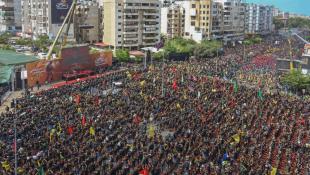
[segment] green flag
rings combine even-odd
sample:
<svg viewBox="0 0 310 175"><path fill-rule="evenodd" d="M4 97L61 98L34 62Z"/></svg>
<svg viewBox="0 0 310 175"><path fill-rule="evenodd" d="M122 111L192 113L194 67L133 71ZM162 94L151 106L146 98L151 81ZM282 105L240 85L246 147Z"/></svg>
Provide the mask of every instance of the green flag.
<svg viewBox="0 0 310 175"><path fill-rule="evenodd" d="M258 94L258 98L261 100L263 100L263 96L262 91L263 90L259 89Z"/></svg>
<svg viewBox="0 0 310 175"><path fill-rule="evenodd" d="M39 170L38 175L45 175L43 167L44 166L40 166Z"/></svg>
<svg viewBox="0 0 310 175"><path fill-rule="evenodd" d="M238 90L238 85L236 81L233 81L233 86L235 94Z"/></svg>

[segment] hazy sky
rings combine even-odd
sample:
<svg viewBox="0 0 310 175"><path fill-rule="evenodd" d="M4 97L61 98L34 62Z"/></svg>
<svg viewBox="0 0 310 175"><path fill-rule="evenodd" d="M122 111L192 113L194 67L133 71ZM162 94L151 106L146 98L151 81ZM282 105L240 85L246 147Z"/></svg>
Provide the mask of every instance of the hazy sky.
<svg viewBox="0 0 310 175"><path fill-rule="evenodd" d="M310 16L310 0L246 0L246 2L251 2L260 4L264 4L273 5L276 7L281 9L281 10L295 13L302 14Z"/></svg>

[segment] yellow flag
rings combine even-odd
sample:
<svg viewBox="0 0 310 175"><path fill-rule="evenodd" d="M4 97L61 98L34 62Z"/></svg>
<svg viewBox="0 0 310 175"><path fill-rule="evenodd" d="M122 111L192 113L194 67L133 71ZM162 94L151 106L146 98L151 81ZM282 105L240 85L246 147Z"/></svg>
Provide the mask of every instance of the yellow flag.
<svg viewBox="0 0 310 175"><path fill-rule="evenodd" d="M61 134L62 130L60 123L58 121L57 127L57 131L58 129L57 134L59 136Z"/></svg>
<svg viewBox="0 0 310 175"><path fill-rule="evenodd" d="M6 171L10 171L11 168L8 162L9 161L3 161L5 162L1 162L2 168Z"/></svg>
<svg viewBox="0 0 310 175"><path fill-rule="evenodd" d="M270 175L276 175L277 172L277 168L272 167L272 169L270 173Z"/></svg>
<svg viewBox="0 0 310 175"><path fill-rule="evenodd" d="M236 144L240 142L240 135L238 134L233 135L232 137L234 140Z"/></svg>
<svg viewBox="0 0 310 175"><path fill-rule="evenodd" d="M176 105L177 109L181 109L181 106L178 102Z"/></svg>
<svg viewBox="0 0 310 175"><path fill-rule="evenodd" d="M148 128L148 137L150 138L154 138L155 134L155 129L154 125L150 124Z"/></svg>
<svg viewBox="0 0 310 175"><path fill-rule="evenodd" d="M51 142L52 138L56 131L57 130L53 128L50 133L50 140Z"/></svg>
<svg viewBox="0 0 310 175"><path fill-rule="evenodd" d="M90 131L89 129L90 134L94 136L95 135L95 131L93 127L90 127Z"/></svg>
<svg viewBox="0 0 310 175"><path fill-rule="evenodd" d="M140 86L143 87L145 84L145 80L144 80L140 82Z"/></svg>
<svg viewBox="0 0 310 175"><path fill-rule="evenodd" d="M81 113L81 108L79 106L77 109L78 114L79 113Z"/></svg>

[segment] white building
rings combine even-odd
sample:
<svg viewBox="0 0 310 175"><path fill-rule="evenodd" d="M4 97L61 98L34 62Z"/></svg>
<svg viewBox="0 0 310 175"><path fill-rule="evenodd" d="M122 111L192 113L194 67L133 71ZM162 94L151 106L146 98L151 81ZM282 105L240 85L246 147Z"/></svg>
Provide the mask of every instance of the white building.
<svg viewBox="0 0 310 175"><path fill-rule="evenodd" d="M245 7L245 2L244 4L242 0L214 0L214 2L217 2L222 3L223 7L223 37L224 43L231 42L234 44L237 41L242 40L244 39L244 35Z"/></svg>
<svg viewBox="0 0 310 175"><path fill-rule="evenodd" d="M163 6L161 9L161 33L167 36L167 38L182 37L183 37L184 33L185 21L185 10L182 6L175 4L171 4L167 6Z"/></svg>
<svg viewBox="0 0 310 175"><path fill-rule="evenodd" d="M0 0L0 33L7 32L5 31L12 32L17 32L21 31L21 0Z"/></svg>
<svg viewBox="0 0 310 175"><path fill-rule="evenodd" d="M268 6L253 4L247 4L246 7L245 29L245 32L249 34L267 34L271 32L272 32L273 18L273 8L272 6Z"/></svg>
<svg viewBox="0 0 310 175"><path fill-rule="evenodd" d="M153 47L159 42L160 38L160 15L161 5L159 0L104 0L103 4L104 12L104 32L103 41L108 44L116 48L127 48L132 50L144 47Z"/></svg>

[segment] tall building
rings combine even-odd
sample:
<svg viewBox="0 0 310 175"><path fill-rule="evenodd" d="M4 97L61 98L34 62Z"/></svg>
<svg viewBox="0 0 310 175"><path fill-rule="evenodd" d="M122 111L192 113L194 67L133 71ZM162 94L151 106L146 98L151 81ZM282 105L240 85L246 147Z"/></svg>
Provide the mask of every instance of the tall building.
<svg viewBox="0 0 310 175"><path fill-rule="evenodd" d="M204 39L211 39L212 20L211 16L212 2L211 0L185 0L183 1L175 1L176 4L178 4L184 8L185 12L184 19L185 17L184 37L190 39L192 39L198 42L202 41Z"/></svg>
<svg viewBox="0 0 310 175"><path fill-rule="evenodd" d="M212 22L211 37L213 39L223 39L223 8L223 4L218 2L213 2L212 5L212 15L211 13L212 18Z"/></svg>
<svg viewBox="0 0 310 175"><path fill-rule="evenodd" d="M24 36L27 36L35 38L41 35L48 35L51 39L55 38L72 4L72 0L69 0L64 3L60 1L50 0L22 0L21 4L22 6L22 29ZM90 43L99 41L100 19L101 13L99 9L98 2L95 0L84 0L79 2L76 7L68 34L68 40L71 41L86 42ZM64 30L67 26L66 24Z"/></svg>
<svg viewBox="0 0 310 175"><path fill-rule="evenodd" d="M223 7L223 13L222 11L223 17L223 37L224 43L231 42L234 44L237 41L242 40L244 39L245 11L245 2L244 4L242 0L214 0L214 2L217 2L222 3Z"/></svg>
<svg viewBox="0 0 310 175"><path fill-rule="evenodd" d="M271 32L272 32L273 18L273 8L272 6L268 6L253 4L247 4L246 7L245 29L245 32L249 34L267 34Z"/></svg>
<svg viewBox="0 0 310 175"><path fill-rule="evenodd" d="M21 13L20 15L21 8L21 4L20 0L0 0L0 33L6 32L7 31L12 32L16 32L21 31Z"/></svg>
<svg viewBox="0 0 310 175"><path fill-rule="evenodd" d="M101 18L102 20L102 15L100 6L98 6L98 2L90 0L88 1L81 1L76 7L75 13L73 21L74 29L74 34L75 38L78 43L95 43L102 40L102 34L100 39L100 32L98 31L102 30L102 22L100 23Z"/></svg>
<svg viewBox="0 0 310 175"><path fill-rule="evenodd" d="M108 44L116 48L127 48L131 50L136 49L143 47L151 47L158 43L160 39L160 11L161 9L159 0L104 0L103 4L104 10L104 30L103 41Z"/></svg>
<svg viewBox="0 0 310 175"><path fill-rule="evenodd" d="M185 10L182 6L175 4L170 4L166 6L164 6L162 7L161 12L161 33L167 36L167 38L182 37L183 37L184 33L185 21Z"/></svg>

